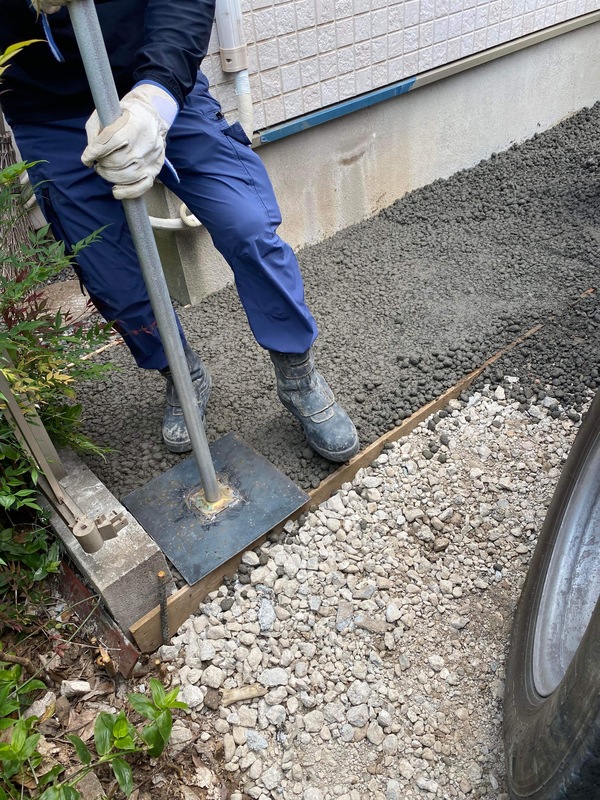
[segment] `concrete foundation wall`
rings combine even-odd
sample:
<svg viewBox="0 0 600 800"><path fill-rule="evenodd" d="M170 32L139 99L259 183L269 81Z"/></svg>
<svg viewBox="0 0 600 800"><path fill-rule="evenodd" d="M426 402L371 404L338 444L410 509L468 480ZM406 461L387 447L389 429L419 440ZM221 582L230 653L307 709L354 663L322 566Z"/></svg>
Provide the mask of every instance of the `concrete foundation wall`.
<svg viewBox="0 0 600 800"><path fill-rule="evenodd" d="M528 138L600 99L600 60L597 56L600 36L600 22L541 43L364 110L257 149L271 176L284 215L280 233L295 249L319 241L348 226L375 214L409 191L452 174ZM177 234L160 234L161 251L170 267L169 283L174 296L181 301L195 303L231 280L231 272L212 246L205 229ZM178 250L185 254L183 274L174 267Z"/></svg>

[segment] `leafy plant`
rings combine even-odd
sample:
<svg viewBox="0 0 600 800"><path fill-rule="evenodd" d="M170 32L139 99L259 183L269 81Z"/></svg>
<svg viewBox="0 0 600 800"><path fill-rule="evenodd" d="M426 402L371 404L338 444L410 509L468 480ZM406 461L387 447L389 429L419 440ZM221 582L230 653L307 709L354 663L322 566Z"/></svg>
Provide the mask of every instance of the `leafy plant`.
<svg viewBox="0 0 600 800"><path fill-rule="evenodd" d="M5 247L1 226L13 224L15 210L25 206L14 202L14 193L22 191L20 177L31 164L22 162L0 170L0 338L0 371L30 425L42 423L55 444L85 451L103 452L79 430L82 407L76 400L76 381L101 378L111 366L94 363L86 357L109 339L109 325L75 323L64 313L50 311L43 292L44 285L69 266L84 247L93 246L99 231L78 243L67 254L64 244L53 239L47 225L36 232L30 232L17 249ZM36 499L39 474L37 466L10 423L7 413L7 398L0 393L0 622L10 623L9 606L3 599L9 596L14 608L14 627L21 628L28 616L23 611L29 601L39 598L39 592L34 591L43 577L56 569L58 559L55 545L50 544L46 524Z"/></svg>
<svg viewBox="0 0 600 800"><path fill-rule="evenodd" d="M9 667L0 661L0 732L9 732L10 738L4 733L0 742L0 763L2 767L0 778L0 800L16 797L22 797L21 789L26 771L35 773L42 760L37 748L40 737L40 733L32 733L36 718L23 719L20 715L30 703L30 695L37 690L46 688L42 682L34 679L22 681L22 668L18 665ZM15 714L20 718L14 719ZM17 790L21 794L14 794Z"/></svg>
<svg viewBox="0 0 600 800"><path fill-rule="evenodd" d="M21 631L39 621L39 607L45 598L46 590L43 582L51 574L58 572L60 561L58 541L49 542L48 532L40 524L18 529L6 528L0 530L0 597L0 624L17 631Z"/></svg>
<svg viewBox="0 0 600 800"><path fill-rule="evenodd" d="M188 708L186 704L177 700L178 688L167 692L158 680L149 678L151 697L132 692L128 697L130 706L149 723L135 726L123 711L116 714L100 712L96 719L94 729L94 753L81 738L73 734L67 735L82 766L65 779L63 765L56 765L43 772L42 757L37 749L40 737L35 729L38 721L37 717L23 718L22 713L29 703L29 694L46 686L39 680L21 682L22 674L19 665L7 669L0 669L0 732L4 731L0 748L0 800L20 800L26 787L34 792L28 796L43 800L77 800L81 797L76 785L89 773L105 765L109 765L123 793L128 796L132 793L134 786L131 766L127 759L133 755L160 757L170 738L173 723L172 710Z"/></svg>

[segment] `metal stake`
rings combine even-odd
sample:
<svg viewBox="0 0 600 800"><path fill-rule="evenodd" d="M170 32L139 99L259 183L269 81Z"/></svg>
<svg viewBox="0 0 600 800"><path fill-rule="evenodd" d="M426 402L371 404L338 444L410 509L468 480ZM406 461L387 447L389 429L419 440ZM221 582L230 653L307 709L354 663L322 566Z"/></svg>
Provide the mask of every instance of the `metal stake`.
<svg viewBox="0 0 600 800"><path fill-rule="evenodd" d="M166 586L168 579L166 573L162 570L157 573L159 593L160 614L162 643L167 646L170 641L170 630L168 610L168 604L166 590Z"/></svg>
<svg viewBox="0 0 600 800"><path fill-rule="evenodd" d="M210 502L216 502L221 495L210 453L208 443L197 404L185 356L144 199L140 198L123 201L126 216L175 387L180 401L206 498ZM67 6L100 122L104 128L116 121L121 115L119 100L93 0L71 0Z"/></svg>

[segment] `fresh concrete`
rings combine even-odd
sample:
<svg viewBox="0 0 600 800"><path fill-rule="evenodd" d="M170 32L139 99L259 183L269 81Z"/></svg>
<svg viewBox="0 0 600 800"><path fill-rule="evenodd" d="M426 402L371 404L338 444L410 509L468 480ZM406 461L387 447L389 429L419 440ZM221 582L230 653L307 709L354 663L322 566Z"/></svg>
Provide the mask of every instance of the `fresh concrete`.
<svg viewBox="0 0 600 800"><path fill-rule="evenodd" d="M600 103L531 140L463 172L412 192L375 216L299 253L308 299L321 329L316 348L317 362L357 424L363 447L378 438L536 323L548 323L597 282L600 263ZM207 434L211 441L231 429L304 488L317 485L334 467L308 450L298 425L277 401L270 359L254 342L233 287L227 287L180 314L189 340L210 367L215 385L207 410ZM157 373L136 369L124 346L102 354L120 367L105 383L82 387L86 432L98 442L116 449L104 462L93 457L86 460L114 493L121 496L178 462L178 457L165 452L160 435L165 382ZM550 367L555 353L547 355Z"/></svg>
<svg viewBox="0 0 600 800"><path fill-rule="evenodd" d="M124 632L128 631L132 624L159 604L157 572L163 570L170 575L166 560L156 544L106 487L77 456L65 450L60 456L69 474L60 483L85 515L93 520L114 510L122 513L128 522L115 539L107 541L101 549L92 555L84 552L74 536L62 520L54 512L51 522L69 555L92 588L98 593L114 619Z"/></svg>
<svg viewBox="0 0 600 800"><path fill-rule="evenodd" d="M296 248L316 243L377 213L410 191L466 168L544 130L600 98L600 60L597 56L600 23L596 23L499 59L373 107L257 149L272 178L283 213L282 235ZM161 232L158 237L173 297L185 304L199 302L208 294L232 281L231 272L214 248L205 229L174 234ZM163 198L161 186L152 201L153 214L178 216L178 201Z"/></svg>

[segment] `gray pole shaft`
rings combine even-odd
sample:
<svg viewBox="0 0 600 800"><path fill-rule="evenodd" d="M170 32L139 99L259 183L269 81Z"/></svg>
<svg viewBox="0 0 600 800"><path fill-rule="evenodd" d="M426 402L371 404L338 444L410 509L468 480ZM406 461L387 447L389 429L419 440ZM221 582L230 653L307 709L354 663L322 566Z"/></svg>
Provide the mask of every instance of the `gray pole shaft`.
<svg viewBox="0 0 600 800"><path fill-rule="evenodd" d="M216 502L220 496L218 484L199 410L197 404L187 363L163 271L144 200L140 198L123 201L125 212L154 314L161 337L192 445L206 499L210 502ZM93 0L71 0L68 5L71 20L96 108L103 128L110 125L122 115L119 100Z"/></svg>

